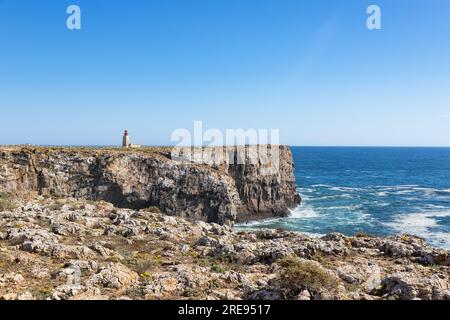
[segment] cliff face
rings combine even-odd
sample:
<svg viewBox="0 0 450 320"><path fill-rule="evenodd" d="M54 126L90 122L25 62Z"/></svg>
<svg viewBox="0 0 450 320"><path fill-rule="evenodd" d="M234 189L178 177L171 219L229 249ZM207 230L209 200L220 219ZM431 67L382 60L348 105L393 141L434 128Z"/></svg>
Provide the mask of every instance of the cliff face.
<svg viewBox="0 0 450 320"><path fill-rule="evenodd" d="M292 155L288 147L280 146L279 164L274 172L262 174L263 166L245 159L242 164L232 163L217 166L172 160L168 149L148 149L139 151L88 149L46 149L42 148L0 149L0 191L24 195L35 193L66 197L73 197L94 200L104 200L120 207L139 209L151 206L156 206L169 215L175 215L190 219L227 224L237 220L243 220L269 216L282 216L288 214L288 210L299 203L300 199L295 189Z"/></svg>
<svg viewBox="0 0 450 320"><path fill-rule="evenodd" d="M244 161L245 164L231 164L226 167L226 172L233 178L241 200L241 204L239 208L240 213L237 218L240 221L245 221L257 219L264 217L277 216L285 216L289 213L289 209L294 207L301 203L300 195L296 191L296 184L294 172L294 164L291 149L285 146L280 146L277 154L279 158L277 163L271 163L272 167L260 163L255 164L257 161L249 159L248 153Z"/></svg>

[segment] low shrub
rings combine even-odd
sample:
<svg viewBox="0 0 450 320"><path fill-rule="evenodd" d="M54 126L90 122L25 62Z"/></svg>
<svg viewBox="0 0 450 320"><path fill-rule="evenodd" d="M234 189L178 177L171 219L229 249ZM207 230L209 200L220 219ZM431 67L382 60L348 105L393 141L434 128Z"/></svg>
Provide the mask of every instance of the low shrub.
<svg viewBox="0 0 450 320"><path fill-rule="evenodd" d="M0 212L2 211L11 210L17 207L17 205L15 201L15 199L12 195L8 193L0 192Z"/></svg>
<svg viewBox="0 0 450 320"><path fill-rule="evenodd" d="M357 232L355 235L356 238L372 238L373 236L365 232Z"/></svg>
<svg viewBox="0 0 450 320"><path fill-rule="evenodd" d="M291 257L280 260L279 263L283 268L279 277L281 288L287 291L288 294L295 295L304 290L307 290L311 292L319 292L322 290L331 290L337 287L338 283L336 278L328 272L316 262L307 260L300 259L295 257Z"/></svg>
<svg viewBox="0 0 450 320"><path fill-rule="evenodd" d="M219 273L223 273L225 270L224 266L223 266L220 264L212 264L211 266L211 270L214 272Z"/></svg>

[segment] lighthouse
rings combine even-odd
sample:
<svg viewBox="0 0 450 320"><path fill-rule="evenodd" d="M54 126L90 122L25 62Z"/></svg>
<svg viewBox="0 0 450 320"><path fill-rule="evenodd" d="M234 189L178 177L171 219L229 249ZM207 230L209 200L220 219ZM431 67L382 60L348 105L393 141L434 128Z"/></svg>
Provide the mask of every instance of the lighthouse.
<svg viewBox="0 0 450 320"><path fill-rule="evenodd" d="M129 133L128 135L128 130L125 130L124 133L123 137L123 141L122 146L125 148L129 148L131 144L130 142Z"/></svg>
<svg viewBox="0 0 450 320"><path fill-rule="evenodd" d="M128 130L125 130L123 135L122 146L124 148L141 148L141 145L131 143Z"/></svg>

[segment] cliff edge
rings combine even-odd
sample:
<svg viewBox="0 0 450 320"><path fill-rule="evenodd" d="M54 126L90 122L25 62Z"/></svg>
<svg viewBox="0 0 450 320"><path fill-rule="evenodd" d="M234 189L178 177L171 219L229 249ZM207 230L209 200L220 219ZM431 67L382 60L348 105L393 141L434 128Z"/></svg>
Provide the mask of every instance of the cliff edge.
<svg viewBox="0 0 450 320"><path fill-rule="evenodd" d="M258 159L254 160L246 147L241 156L236 156L236 149L225 147L219 150L231 160L225 163L208 163L175 159L171 148L147 148L139 150L80 148L62 148L24 147L0 148L0 191L11 193L21 196L45 195L107 201L121 208L141 209L155 206L168 215L174 215L193 220L199 220L221 224L231 224L235 221L243 221L272 216L286 216L292 208L300 203L300 198L296 191L293 160L290 148L285 146L273 146L268 149L277 150L278 157L276 166L267 171L266 164ZM199 150L192 153L195 157ZM201 149L208 152L213 149Z"/></svg>

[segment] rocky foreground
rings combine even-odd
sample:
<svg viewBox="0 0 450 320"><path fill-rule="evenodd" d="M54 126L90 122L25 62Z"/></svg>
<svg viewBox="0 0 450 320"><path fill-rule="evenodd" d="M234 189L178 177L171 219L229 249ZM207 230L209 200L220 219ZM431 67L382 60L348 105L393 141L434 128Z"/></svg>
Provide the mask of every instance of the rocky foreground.
<svg viewBox="0 0 450 320"><path fill-rule="evenodd" d="M256 232L233 232L230 227L201 221L189 222L183 218L164 215L153 209L142 210L120 209L107 202L95 202L67 198L61 199L39 196L33 200L17 202L15 206L0 208L0 299L258 299L450 299L449 251L429 247L422 239L407 235L397 237L379 238L363 235L348 237L338 234L332 234L319 239L295 233L271 230Z"/></svg>

